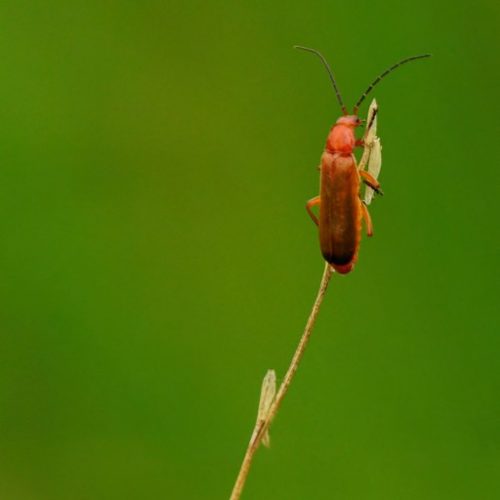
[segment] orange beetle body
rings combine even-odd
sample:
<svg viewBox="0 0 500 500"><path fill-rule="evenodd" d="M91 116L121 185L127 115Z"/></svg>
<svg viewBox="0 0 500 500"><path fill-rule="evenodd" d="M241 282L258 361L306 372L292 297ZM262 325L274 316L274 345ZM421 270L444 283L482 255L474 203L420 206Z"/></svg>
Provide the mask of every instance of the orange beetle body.
<svg viewBox="0 0 500 500"><path fill-rule="evenodd" d="M321 160L320 195L308 202L306 207L312 219L319 227L320 248L325 260L340 274L346 274L351 271L357 259L358 250L361 237L361 219L365 219L368 236L372 236L372 229L371 220L367 209L360 198L360 189L361 179L375 190L381 193L379 183L367 172L358 168L353 152L354 148L363 145L363 140L356 141L354 130L363 122L355 115L345 115L338 119L329 134ZM310 208L315 205L319 205L319 220L314 214Z"/></svg>
<svg viewBox="0 0 500 500"><path fill-rule="evenodd" d="M327 141L326 147L321 159L320 203L319 216L319 230L320 246L324 259L331 264L337 272L344 274L350 272L357 258L358 249L361 236L362 203L359 197L360 179L353 151L356 143L354 130L360 123L356 116L347 116L339 119L330 131Z"/></svg>

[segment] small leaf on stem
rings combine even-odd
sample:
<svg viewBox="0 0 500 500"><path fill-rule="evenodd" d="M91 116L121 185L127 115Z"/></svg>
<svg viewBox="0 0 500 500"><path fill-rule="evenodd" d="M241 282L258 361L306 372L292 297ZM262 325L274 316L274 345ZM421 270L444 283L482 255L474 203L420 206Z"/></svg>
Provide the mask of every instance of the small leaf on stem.
<svg viewBox="0 0 500 500"><path fill-rule="evenodd" d="M263 422L267 419L270 408L274 400L276 391L276 374L274 370L268 370L263 380L262 384L257 419L257 423ZM269 433L266 429L266 431L262 438L262 443L268 448L270 444L270 440Z"/></svg>

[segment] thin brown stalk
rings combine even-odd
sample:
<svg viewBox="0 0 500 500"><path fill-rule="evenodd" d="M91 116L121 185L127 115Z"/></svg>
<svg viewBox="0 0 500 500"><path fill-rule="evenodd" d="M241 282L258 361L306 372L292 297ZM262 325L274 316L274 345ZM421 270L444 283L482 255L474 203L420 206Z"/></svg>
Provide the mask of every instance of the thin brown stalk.
<svg viewBox="0 0 500 500"><path fill-rule="evenodd" d="M239 500L249 473L253 458L262 440L274 418L287 392L299 365L314 327L319 310L324 297L333 271L329 264L326 263L318 293L303 333L290 364L287 372L281 384L277 394L265 417L257 420L234 486L231 495L230 500Z"/></svg>

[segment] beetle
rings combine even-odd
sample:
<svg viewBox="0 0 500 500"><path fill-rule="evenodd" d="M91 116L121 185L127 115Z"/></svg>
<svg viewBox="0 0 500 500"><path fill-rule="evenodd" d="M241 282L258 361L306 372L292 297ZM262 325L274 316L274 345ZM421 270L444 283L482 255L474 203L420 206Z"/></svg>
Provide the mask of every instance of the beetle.
<svg viewBox="0 0 500 500"><path fill-rule="evenodd" d="M328 73L343 114L332 127L328 135L325 148L321 158L320 173L320 194L307 202L306 209L314 223L318 226L321 252L325 260L340 274L346 274L351 271L357 259L361 233L361 220L364 219L368 236L372 236L373 232L372 222L366 204L360 199L360 186L362 181L377 193L382 194L378 181L372 174L358 167L353 151L355 147L365 147L365 140L356 138L355 131L364 121L358 117L359 107L370 92L384 77L400 66L414 60L430 57L430 53L408 57L398 62L379 75L369 86L356 103L352 114L349 114L339 91L332 71L323 55L317 50L301 46L294 46L298 49L313 53L320 58ZM377 111L376 106L367 124L366 138L376 118ZM319 205L319 218L313 213L312 208Z"/></svg>

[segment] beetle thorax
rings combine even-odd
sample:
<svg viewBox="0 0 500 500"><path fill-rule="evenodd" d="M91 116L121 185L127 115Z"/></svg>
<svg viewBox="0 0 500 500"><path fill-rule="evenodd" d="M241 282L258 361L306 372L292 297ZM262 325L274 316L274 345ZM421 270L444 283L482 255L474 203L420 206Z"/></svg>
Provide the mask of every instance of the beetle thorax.
<svg viewBox="0 0 500 500"><path fill-rule="evenodd" d="M346 116L343 116L337 120L336 124L332 128L329 133L326 145L327 150L333 153L342 153L351 154L355 146L356 141L354 131L357 126L361 123L357 116L353 115Z"/></svg>

